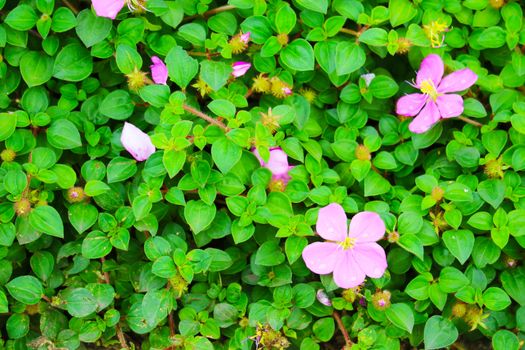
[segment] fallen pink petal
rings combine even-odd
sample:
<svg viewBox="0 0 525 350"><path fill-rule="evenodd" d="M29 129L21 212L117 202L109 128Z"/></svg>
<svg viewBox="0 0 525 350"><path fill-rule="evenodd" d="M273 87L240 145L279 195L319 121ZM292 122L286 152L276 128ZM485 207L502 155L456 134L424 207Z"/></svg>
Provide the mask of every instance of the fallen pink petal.
<svg viewBox="0 0 525 350"><path fill-rule="evenodd" d="M233 64L233 70L232 75L235 77L239 77L245 75L247 71L251 68L251 63L247 62L239 61L234 63Z"/></svg>
<svg viewBox="0 0 525 350"><path fill-rule="evenodd" d="M151 61L152 61L152 65L150 65L150 67L152 79L155 83L156 84L161 84L166 85L168 77L168 70L165 64L160 58L156 56L152 56Z"/></svg>
<svg viewBox="0 0 525 350"><path fill-rule="evenodd" d="M109 18L114 20L118 14L123 7L126 3L126 0L92 0L92 4L94 9L97 16Z"/></svg>
<svg viewBox="0 0 525 350"><path fill-rule="evenodd" d="M415 117L413 121L408 125L411 132L418 133L423 133L431 129L440 119L456 117L460 116L464 111L463 99L460 95L447 93L458 92L468 89L477 81L477 75L471 70L467 68L456 71L444 77L444 64L440 56L433 54L426 56L422 63L416 77L415 87L421 91L421 93L408 94L402 97L397 101L396 112L399 115L411 117Z"/></svg>
<svg viewBox="0 0 525 350"><path fill-rule="evenodd" d="M148 159L156 150L155 146L153 144L149 135L145 133L134 125L130 123L125 122L122 132L121 137L121 142L125 149L138 161L143 161Z"/></svg>
<svg viewBox="0 0 525 350"><path fill-rule="evenodd" d="M326 274L333 273L334 282L340 287L346 289L356 287L363 283L366 277L379 278L383 275L387 267L386 255L384 249L376 242L385 235L385 224L377 213L365 211L356 214L352 219L348 227L347 222L347 217L342 206L336 203L320 208L315 231L327 242L315 242L310 244L303 250L302 255L306 265L313 272L319 274Z"/></svg>

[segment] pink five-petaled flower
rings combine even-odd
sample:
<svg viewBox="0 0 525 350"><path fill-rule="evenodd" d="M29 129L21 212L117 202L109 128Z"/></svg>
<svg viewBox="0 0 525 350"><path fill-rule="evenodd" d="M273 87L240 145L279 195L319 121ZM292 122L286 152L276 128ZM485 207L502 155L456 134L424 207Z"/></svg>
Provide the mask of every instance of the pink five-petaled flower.
<svg viewBox="0 0 525 350"><path fill-rule="evenodd" d="M413 86L419 89L423 93L416 93L407 95L400 98L397 102L396 113L404 116L417 117L408 125L411 132L418 133L422 133L427 131L442 118L448 118L460 116L463 112L464 107L462 97L457 94L446 94L452 92L458 92L466 89L473 85L477 80L477 75L471 70L467 68L456 71L444 77L444 65L441 57L435 54L430 54L422 62L416 78L416 82Z"/></svg>
<svg viewBox="0 0 525 350"><path fill-rule="evenodd" d="M235 77L239 77L244 75L251 67L251 63L247 62L239 61L238 62L234 62L232 66L233 68L233 70L232 75Z"/></svg>
<svg viewBox="0 0 525 350"><path fill-rule="evenodd" d="M120 139L122 144L129 153L138 161L143 161L148 159L150 155L156 151L155 147L152 143L150 136L139 129L134 125L130 123L125 122Z"/></svg>
<svg viewBox="0 0 525 350"><path fill-rule="evenodd" d="M126 3L126 0L92 0L93 7L97 16L104 17L112 19L115 19L120 10L123 8Z"/></svg>
<svg viewBox="0 0 525 350"><path fill-rule="evenodd" d="M161 84L166 85L166 84L168 77L168 70L165 64L160 58L156 56L152 56L151 59L152 63L153 63L150 67L152 79L155 83L156 84Z"/></svg>
<svg viewBox="0 0 525 350"><path fill-rule="evenodd" d="M365 277L378 278L383 275L387 267L386 255L383 248L375 242L383 237L385 232L385 225L379 215L373 212L362 212L355 215L352 219L348 230L346 215L342 206L335 202L319 210L316 228L317 233L329 242L315 242L308 245L302 252L303 259L310 270L318 274L328 274L333 272L334 281L339 287L347 289L355 287L363 283Z"/></svg>
<svg viewBox="0 0 525 350"><path fill-rule="evenodd" d="M282 181L286 185L290 179L288 172L294 166L289 166L288 161L288 156L280 147L270 148L270 156L268 162L265 162L262 158L256 148L252 149L253 154L257 157L262 167L264 167L270 170L272 174L272 179L275 181Z"/></svg>

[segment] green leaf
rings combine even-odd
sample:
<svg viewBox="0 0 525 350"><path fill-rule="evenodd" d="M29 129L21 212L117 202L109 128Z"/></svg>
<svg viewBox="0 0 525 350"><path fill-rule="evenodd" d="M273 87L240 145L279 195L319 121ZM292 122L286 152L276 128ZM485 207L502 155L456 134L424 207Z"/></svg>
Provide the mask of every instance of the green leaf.
<svg viewBox="0 0 525 350"><path fill-rule="evenodd" d="M491 205L495 209L497 209L503 201L505 196L505 185L502 180L494 179L485 180L480 182L477 189L480 196L483 200Z"/></svg>
<svg viewBox="0 0 525 350"><path fill-rule="evenodd" d="M14 29L21 31L26 31L32 28L36 23L39 17L31 6L25 4L21 4L14 8L13 10L9 11L5 19L5 23Z"/></svg>
<svg viewBox="0 0 525 350"><path fill-rule="evenodd" d="M423 245L421 241L417 235L413 234L403 234L399 239L398 244L404 249L412 253L416 256L421 260L424 260L424 250Z"/></svg>
<svg viewBox="0 0 525 350"><path fill-rule="evenodd" d="M44 289L41 283L38 279L33 276L20 276L13 279L8 283L6 285L7 290L12 297L22 303L29 305L33 305L38 303L44 293Z"/></svg>
<svg viewBox="0 0 525 350"><path fill-rule="evenodd" d="M491 287L484 291L483 296L483 302L486 307L490 310L495 311L500 311L506 309L511 303L509 296L505 292L505 291L500 288L496 287Z"/></svg>
<svg viewBox="0 0 525 350"><path fill-rule="evenodd" d="M285 250L286 256L290 265L297 261L301 256L303 250L308 244L308 240L304 237L299 237L294 235L287 238L285 244Z"/></svg>
<svg viewBox="0 0 525 350"><path fill-rule="evenodd" d="M215 217L216 213L216 205L208 205L201 200L193 201L189 201L184 209L184 216L189 225L194 233L196 234L202 231L208 227L212 222Z"/></svg>
<svg viewBox="0 0 525 350"><path fill-rule="evenodd" d="M67 310L71 316L82 318L87 316L96 311L97 307L96 299L90 291L85 288L76 288L72 290L67 292L65 299Z"/></svg>
<svg viewBox="0 0 525 350"><path fill-rule="evenodd" d="M200 75L201 79L205 82L215 91L217 91L223 87L227 82L230 77L233 70L231 66L223 62L205 60L200 63L201 67L201 71Z"/></svg>
<svg viewBox="0 0 525 350"><path fill-rule="evenodd" d="M185 89L191 81L197 74L199 69L199 64L197 60L189 56L187 52L179 46L174 46L168 53L166 57L166 65L168 69L168 73L171 80L177 84L180 88Z"/></svg>
<svg viewBox="0 0 525 350"><path fill-rule="evenodd" d="M98 216L98 212L95 206L88 204L80 204L75 204L69 207L68 212L69 221L76 230L80 234L84 232L95 224L97 220Z"/></svg>
<svg viewBox="0 0 525 350"><path fill-rule="evenodd" d="M115 90L106 96L102 102L99 107L99 112L103 115L116 120L125 120L132 115L134 109L134 105L128 92L124 90Z"/></svg>
<svg viewBox="0 0 525 350"><path fill-rule="evenodd" d="M76 148L82 146L80 134L76 126L70 121L66 119L56 119L47 130L46 136L49 143L52 146L59 149L71 149Z"/></svg>
<svg viewBox="0 0 525 350"><path fill-rule="evenodd" d="M325 317L318 320L313 324L312 329L315 336L322 342L327 342L331 340L334 335L335 331L335 323L333 317Z"/></svg>
<svg viewBox="0 0 525 350"><path fill-rule="evenodd" d="M6 328L9 338L14 339L18 339L24 337L29 331L30 322L28 314L19 314L15 313L10 316L7 320L6 324Z"/></svg>
<svg viewBox="0 0 525 350"><path fill-rule="evenodd" d="M180 172L185 163L186 159L186 152L182 151L178 151L171 149L169 150L165 150L163 155L163 159L162 159L164 167L168 173L169 177L172 178Z"/></svg>
<svg viewBox="0 0 525 350"><path fill-rule="evenodd" d="M374 196L386 193L390 191L391 185L386 179L379 174L374 171L370 171L364 181L364 193L366 197Z"/></svg>
<svg viewBox="0 0 525 350"><path fill-rule="evenodd" d="M66 46L60 51L56 57L53 70L53 76L58 79L73 82L77 82L85 79L92 73L93 67L93 62L89 51L84 48L80 45L76 43L73 43Z"/></svg>
<svg viewBox="0 0 525 350"><path fill-rule="evenodd" d="M519 350L520 346L520 342L518 338L515 334L508 330L503 329L496 332L492 337L492 345L495 350Z"/></svg>
<svg viewBox="0 0 525 350"><path fill-rule="evenodd" d="M54 262L54 256L50 253L46 251L37 251L31 256L30 260L30 264L31 268L36 275L43 281L47 281L51 275L53 271L55 263Z"/></svg>
<svg viewBox="0 0 525 350"><path fill-rule="evenodd" d="M314 51L312 47L309 42L303 39L296 39L284 48L281 52L280 58L285 66L293 70L300 71L310 71L314 69Z"/></svg>
<svg viewBox="0 0 525 350"><path fill-rule="evenodd" d="M225 174L229 172L240 160L242 156L242 148L229 139L225 137L219 139L212 144L211 151L212 158L217 167L221 172Z"/></svg>
<svg viewBox="0 0 525 350"><path fill-rule="evenodd" d="M137 171L137 165L135 160L122 157L116 157L110 161L107 167L107 179L109 183L121 182L133 176Z"/></svg>
<svg viewBox="0 0 525 350"><path fill-rule="evenodd" d="M88 48L100 42L106 38L110 33L112 26L112 22L110 19L98 16L95 15L89 8L80 12L77 17L77 24L75 29L77 34L80 39L84 44Z"/></svg>
<svg viewBox="0 0 525 350"><path fill-rule="evenodd" d="M416 8L414 6L411 1L405 0L390 0L388 8L389 10L389 17L391 25L394 27L401 25L409 21L416 16L417 12Z"/></svg>
<svg viewBox="0 0 525 350"><path fill-rule="evenodd" d="M328 0L297 0L297 3L301 6L309 10L325 14L327 13L328 5Z"/></svg>
<svg viewBox="0 0 525 350"><path fill-rule="evenodd" d="M452 344L457 340L458 336L458 331L455 325L449 320L440 316L433 316L429 318L425 324L424 331L424 344L426 350L435 349L439 349L444 348Z"/></svg>
<svg viewBox="0 0 525 350"><path fill-rule="evenodd" d="M84 190L86 195L93 197L96 196L103 194L111 190L111 188L105 183L101 181L97 180L89 180L86 184Z"/></svg>
<svg viewBox="0 0 525 350"><path fill-rule="evenodd" d="M12 135L16 129L17 123L17 114L8 112L6 113L0 113L0 141L4 141Z"/></svg>
<svg viewBox="0 0 525 350"><path fill-rule="evenodd" d="M98 259L104 257L111 252L112 248L110 241L106 235L102 232L97 230L89 233L83 240L81 249L83 257L90 259Z"/></svg>
<svg viewBox="0 0 525 350"><path fill-rule="evenodd" d="M39 206L33 209L32 209L29 215L29 221L32 227L36 230L54 237L63 238L64 236L64 226L60 215L56 209L50 206Z"/></svg>
<svg viewBox="0 0 525 350"><path fill-rule="evenodd" d="M453 267L447 266L441 270L439 277L439 286L442 291L446 293L453 293L458 291L465 286L469 284L469 280L462 272L457 269Z"/></svg>
<svg viewBox="0 0 525 350"><path fill-rule="evenodd" d="M278 240L270 240L263 243L258 249L255 256L255 264L265 266L275 266L280 264L284 262L285 257L280 248Z"/></svg>
<svg viewBox="0 0 525 350"><path fill-rule="evenodd" d="M0 290L0 313L6 313L9 311L7 298L4 292L5 291Z"/></svg>
<svg viewBox="0 0 525 350"><path fill-rule="evenodd" d="M20 60L20 72L24 80L29 87L41 85L45 83L51 79L53 72L54 60L50 57L43 53L34 51L30 51L24 54Z"/></svg>
<svg viewBox="0 0 525 350"><path fill-rule="evenodd" d="M120 71L124 74L129 74L141 68L143 63L142 58L135 48L130 47L130 45L122 44L117 47L116 54L116 59L117 65Z"/></svg>
<svg viewBox="0 0 525 350"><path fill-rule="evenodd" d="M359 46L349 41L342 41L337 44L336 49L335 66L337 75L342 75L351 73L359 69L364 65L366 60L366 56L364 50Z"/></svg>
<svg viewBox="0 0 525 350"><path fill-rule="evenodd" d="M407 304L399 303L397 304L393 304L388 308L386 309L385 313L387 318L391 322L396 326L411 333L414 325L414 314L411 308Z"/></svg>
<svg viewBox="0 0 525 350"><path fill-rule="evenodd" d="M285 6L280 7L275 16L275 25L279 34L288 34L292 31L296 24L297 16L295 12L289 5L285 4Z"/></svg>
<svg viewBox="0 0 525 350"><path fill-rule="evenodd" d="M463 265L468 259L473 249L475 240L474 235L471 231L465 230L450 230L443 233L443 240L447 248L458 260Z"/></svg>

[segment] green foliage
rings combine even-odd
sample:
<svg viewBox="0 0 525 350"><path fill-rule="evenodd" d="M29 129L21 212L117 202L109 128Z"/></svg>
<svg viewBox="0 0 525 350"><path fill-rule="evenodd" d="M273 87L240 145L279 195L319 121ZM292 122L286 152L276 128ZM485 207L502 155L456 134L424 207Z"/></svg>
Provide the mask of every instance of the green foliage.
<svg viewBox="0 0 525 350"><path fill-rule="evenodd" d="M523 263L525 240L525 70L523 10L520 1L478 0L451 1L373 0L233 0L129 1L114 20L97 15L89 1L0 0L0 349L82 349L86 348L187 349L250 349L257 348L311 350L344 347L343 326L356 349L396 349L486 348L518 350L525 339L525 270ZM387 254L388 269L382 278L368 278L359 289L341 290L330 275L315 275L306 267L301 254L308 244L320 240L315 231L318 209L339 202L350 216L364 210L380 214L388 236L378 242ZM459 94L464 102L463 118L445 118L425 134L412 134L407 127L412 119L395 115L395 101L414 90L410 85L423 58L432 53L442 56L447 73L468 67L479 76L475 86ZM131 123L149 135L156 151L143 161L135 160L120 141L124 122ZM253 154L255 148L265 163L276 146L285 151L291 167L284 178L275 177ZM154 55L167 64L167 84L154 84L149 68ZM233 62L252 63L245 76L233 77ZM250 41L242 42L241 35L250 32Z"/></svg>

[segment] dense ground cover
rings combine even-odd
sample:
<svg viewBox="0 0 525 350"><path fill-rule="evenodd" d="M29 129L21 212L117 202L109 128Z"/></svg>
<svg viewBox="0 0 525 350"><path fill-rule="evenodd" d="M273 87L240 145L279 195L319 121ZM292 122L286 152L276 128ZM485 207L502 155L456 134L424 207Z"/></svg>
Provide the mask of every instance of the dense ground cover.
<svg viewBox="0 0 525 350"><path fill-rule="evenodd" d="M229 0L92 0L0 0L0 348L49 350L94 348L181 349L366 349L437 348L519 350L525 337L525 269L523 265L525 238L525 70L523 13L520 2L496 0Z"/></svg>

